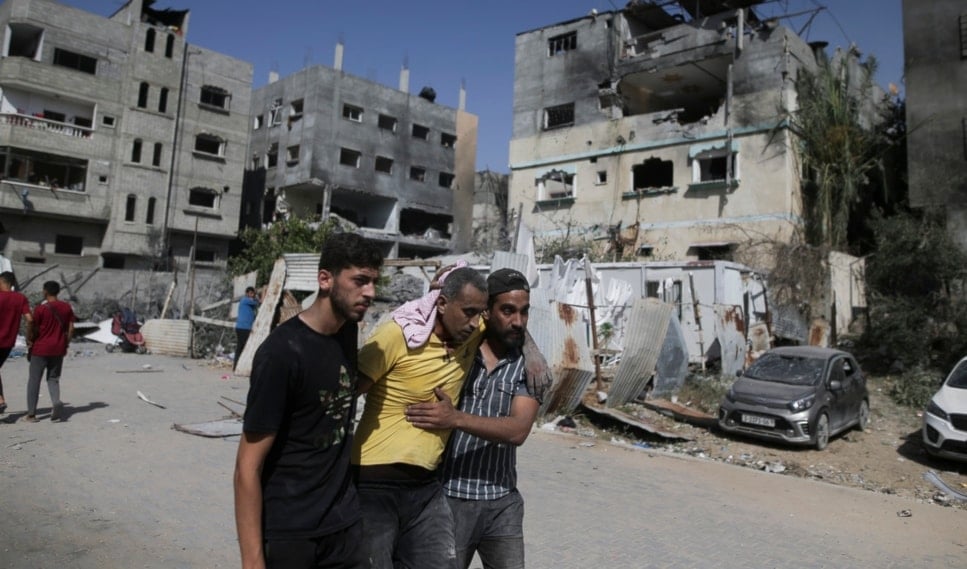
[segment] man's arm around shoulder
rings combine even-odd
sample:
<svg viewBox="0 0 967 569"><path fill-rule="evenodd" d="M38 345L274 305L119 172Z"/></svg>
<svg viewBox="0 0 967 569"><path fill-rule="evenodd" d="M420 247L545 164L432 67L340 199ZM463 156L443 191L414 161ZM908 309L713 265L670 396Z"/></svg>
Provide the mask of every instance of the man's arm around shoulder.
<svg viewBox="0 0 967 569"><path fill-rule="evenodd" d="M275 433L260 433L244 432L238 448L234 476L235 510L237 531L243 569L264 569L265 565L261 519L263 505L261 483L261 474L264 461L275 440Z"/></svg>

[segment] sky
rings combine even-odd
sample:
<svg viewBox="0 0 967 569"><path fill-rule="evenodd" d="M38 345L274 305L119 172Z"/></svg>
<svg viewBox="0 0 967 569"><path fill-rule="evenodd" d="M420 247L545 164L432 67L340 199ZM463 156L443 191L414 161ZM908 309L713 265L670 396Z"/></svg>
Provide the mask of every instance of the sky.
<svg viewBox="0 0 967 569"><path fill-rule="evenodd" d="M467 87L467 111L479 116L477 168L507 173L512 120L515 35L519 33L580 17L595 9L601 12L620 9L628 2L621 0L535 0L466 2L461 0L370 0L366 2L314 0L157 0L154 8L190 9L188 42L253 63L255 89L265 84L271 70L284 77L308 65L332 65L335 46L340 39L345 43L344 71L397 88L400 69L405 61L410 70L410 93L417 93L426 85L436 90L438 103L456 108L461 82ZM902 90L903 54L901 0L773 0L755 9L762 17L789 15L827 6L814 17L807 13L781 20L809 41L828 41L830 50L855 43L864 55L874 55L879 63L876 79L885 89L891 82ZM124 0L60 0L64 3L107 17L124 4Z"/></svg>

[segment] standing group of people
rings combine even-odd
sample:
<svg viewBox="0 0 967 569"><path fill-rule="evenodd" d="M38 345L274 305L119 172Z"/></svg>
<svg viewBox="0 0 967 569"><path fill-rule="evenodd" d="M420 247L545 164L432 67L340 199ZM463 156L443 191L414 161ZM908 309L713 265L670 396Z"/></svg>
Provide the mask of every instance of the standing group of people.
<svg viewBox="0 0 967 569"><path fill-rule="evenodd" d="M551 374L526 332L530 285L520 272L503 269L485 278L471 268L458 268L447 274L441 288L399 310L358 348L358 324L373 301L383 259L378 247L348 232L330 237L322 247L318 276L319 292L313 305L275 329L256 352L235 471L236 520L243 568L467 568L476 553L487 568L524 568L523 501L516 487L516 449L528 436ZM362 418L355 431L356 397L367 392Z"/></svg>
<svg viewBox="0 0 967 569"><path fill-rule="evenodd" d="M13 272L2 272L0 276L0 368L6 360L15 344L22 318L27 322L26 336L29 364L27 387L27 411L20 421L32 423L38 422L37 407L42 379L46 375L51 404L50 419L55 422L64 419L64 406L60 398L60 379L64 361L73 331L75 316L70 304L58 299L60 285L55 281L48 281L43 284L43 300L31 311L28 299L16 289L16 281ZM2 377L0 377L0 414L7 410L7 403L4 395Z"/></svg>

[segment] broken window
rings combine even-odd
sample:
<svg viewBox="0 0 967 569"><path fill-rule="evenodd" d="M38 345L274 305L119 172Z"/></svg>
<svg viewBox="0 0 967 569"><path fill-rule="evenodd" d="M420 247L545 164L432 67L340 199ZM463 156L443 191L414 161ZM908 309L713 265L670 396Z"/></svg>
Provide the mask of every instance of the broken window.
<svg viewBox="0 0 967 569"><path fill-rule="evenodd" d="M633 181L633 191L639 191L650 189L671 187L674 185L673 172L673 161L664 161L658 158L652 157L639 164L632 167Z"/></svg>
<svg viewBox="0 0 967 569"><path fill-rule="evenodd" d="M84 55L59 48L55 48L53 61L54 65L62 66L93 75L96 75L97 59Z"/></svg>
<svg viewBox="0 0 967 569"><path fill-rule="evenodd" d="M625 116L653 114L651 119L654 124L666 123L689 124L700 122L705 124L718 113L727 97L727 82L728 68L732 61L731 55L723 55L692 62L679 66L637 71L621 77L617 84L615 92L620 97L613 101L621 107L621 114ZM599 86L599 95L611 94L611 89L603 89Z"/></svg>
<svg viewBox="0 0 967 569"><path fill-rule="evenodd" d="M291 102L289 106L289 124L299 121L303 115L304 99L299 99Z"/></svg>
<svg viewBox="0 0 967 569"><path fill-rule="evenodd" d="M734 244L730 243L710 243L708 244L700 244L692 245L689 249L689 254L694 255L701 261L713 261L718 260L733 261L733 254Z"/></svg>
<svg viewBox="0 0 967 569"><path fill-rule="evenodd" d="M169 58L173 58L174 42L175 39L173 34L168 34L166 41L165 57Z"/></svg>
<svg viewBox="0 0 967 569"><path fill-rule="evenodd" d="M642 257L652 257L654 253L654 246L646 245L641 245L637 250L637 256Z"/></svg>
<svg viewBox="0 0 967 569"><path fill-rule="evenodd" d="M414 124L412 127L412 137L423 140L429 140L430 129L424 125Z"/></svg>
<svg viewBox="0 0 967 569"><path fill-rule="evenodd" d="M378 118L378 128L390 131L394 133L397 131L397 126L398 122L396 118L388 115L380 114Z"/></svg>
<svg viewBox="0 0 967 569"><path fill-rule="evenodd" d="M158 110L161 113L165 113L166 111L169 89L163 86L160 91L159 97Z"/></svg>
<svg viewBox="0 0 967 569"><path fill-rule="evenodd" d="M282 98L275 98L270 108L269 115L269 121L271 126L279 125L282 121Z"/></svg>
<svg viewBox="0 0 967 569"><path fill-rule="evenodd" d="M577 49L577 31L573 31L568 33L552 37L548 41L548 56L551 57L558 54Z"/></svg>
<svg viewBox="0 0 967 569"><path fill-rule="evenodd" d="M300 145L292 145L287 148L287 165L293 165L298 164L299 160L300 150Z"/></svg>
<svg viewBox="0 0 967 569"><path fill-rule="evenodd" d="M62 235L56 235L54 251L56 254L77 255L81 255L83 251L83 238L78 236Z"/></svg>
<svg viewBox="0 0 967 569"><path fill-rule="evenodd" d="M445 172L440 172L438 179L438 185L441 187L448 188L452 189L452 186L455 178L454 174Z"/></svg>
<svg viewBox="0 0 967 569"><path fill-rule="evenodd" d="M151 225L154 223L155 210L157 201L155 197L150 197L148 200L145 220L146 224Z"/></svg>
<svg viewBox="0 0 967 569"><path fill-rule="evenodd" d="M574 174L560 170L551 170L535 180L538 188L538 199L542 200L561 199L574 197Z"/></svg>
<svg viewBox="0 0 967 569"><path fill-rule="evenodd" d="M156 32L154 28L149 27L146 31L145 38L144 51L151 53L155 50L154 49L156 37Z"/></svg>
<svg viewBox="0 0 967 569"><path fill-rule="evenodd" d="M445 133L441 133L441 145L446 148L454 148L457 138L454 134L447 133L443 132Z"/></svg>
<svg viewBox="0 0 967 569"><path fill-rule="evenodd" d="M738 168L737 153L733 152L728 152L724 149L700 153L693 158L693 182L724 182L727 180L729 167L731 166L731 179L734 180L738 178ZM731 165L728 163L731 159Z"/></svg>
<svg viewBox="0 0 967 569"><path fill-rule="evenodd" d="M141 163L142 143L142 139L135 139L132 144L131 161L135 163Z"/></svg>
<svg viewBox="0 0 967 569"><path fill-rule="evenodd" d="M404 235L435 239L449 239L453 222L453 216L430 213L422 210L405 208L401 211L399 219L399 230Z"/></svg>
<svg viewBox="0 0 967 569"><path fill-rule="evenodd" d="M415 166L411 166L409 173L409 179L421 182L425 181L426 169L421 167Z"/></svg>
<svg viewBox="0 0 967 569"><path fill-rule="evenodd" d="M340 165L350 166L356 168L360 168L361 153L358 151L346 148L340 148Z"/></svg>
<svg viewBox="0 0 967 569"><path fill-rule="evenodd" d="M146 82L141 82L139 86L137 105L138 108L147 108L149 93L149 84Z"/></svg>
<svg viewBox="0 0 967 569"><path fill-rule="evenodd" d="M264 115L259 114L254 117L253 122L253 130L257 130L263 127L264 119Z"/></svg>
<svg viewBox="0 0 967 569"><path fill-rule="evenodd" d="M362 122L363 108L348 104L344 104L343 109L342 116L346 119L355 122Z"/></svg>
<svg viewBox="0 0 967 569"><path fill-rule="evenodd" d="M267 151L266 156L266 166L269 168L276 167L278 162L278 143L272 143Z"/></svg>
<svg viewBox="0 0 967 569"><path fill-rule="evenodd" d="M136 205L137 197L133 194L129 194L126 200L124 221L129 222L133 222L135 219Z"/></svg>
<svg viewBox="0 0 967 569"><path fill-rule="evenodd" d="M567 104L550 107L544 109L543 125L545 130L573 125L574 121L574 103Z"/></svg>
<svg viewBox="0 0 967 569"><path fill-rule="evenodd" d="M5 147L0 147L0 176L5 180L67 189L77 191L84 191L87 174L87 161L79 159L17 148Z"/></svg>
<svg viewBox="0 0 967 569"><path fill-rule="evenodd" d="M390 174L392 173L393 160L390 158L381 156L377 156L375 162L375 171Z"/></svg>
<svg viewBox="0 0 967 569"><path fill-rule="evenodd" d="M230 95L227 90L216 86L209 85L205 85L201 87L200 99L200 103L207 106L227 110L230 102Z"/></svg>
<svg viewBox="0 0 967 569"><path fill-rule="evenodd" d="M18 57L25 57L31 59L38 60L40 53L40 47L44 34L44 29L30 25L18 23L12 23L8 25L8 34L9 40L5 56Z"/></svg>
<svg viewBox="0 0 967 569"><path fill-rule="evenodd" d="M602 185L607 183L607 171L596 171L596 185Z"/></svg>
<svg viewBox="0 0 967 569"><path fill-rule="evenodd" d="M162 143L158 142L154 144L152 161L152 165L156 167L160 167L161 165L163 147Z"/></svg>
<svg viewBox="0 0 967 569"><path fill-rule="evenodd" d="M213 156L223 157L224 153L225 141L219 137L214 135L202 133L197 135L195 140L194 151L196 152Z"/></svg>
<svg viewBox="0 0 967 569"><path fill-rule="evenodd" d="M217 205L217 192L210 188L196 187L189 190L189 205L192 206L214 209Z"/></svg>

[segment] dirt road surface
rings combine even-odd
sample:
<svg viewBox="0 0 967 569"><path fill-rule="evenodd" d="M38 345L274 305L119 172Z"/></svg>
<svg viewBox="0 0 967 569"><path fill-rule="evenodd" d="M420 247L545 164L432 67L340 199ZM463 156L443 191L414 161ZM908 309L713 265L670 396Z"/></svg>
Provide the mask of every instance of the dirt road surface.
<svg viewBox="0 0 967 569"><path fill-rule="evenodd" d="M83 355L66 360L61 395L68 404L67 422L18 423L25 409L26 361L12 360L3 366L4 387L10 407L0 419L0 569L218 568L238 566L230 478L238 438L202 438L170 429L173 423L194 423L223 418L229 412L217 404L224 397L244 401L248 380L232 378L228 369L207 367L204 362L151 355L105 354L96 346L76 345ZM526 540L529 568L586 568L604 562L610 568L678 567L963 567L967 554L967 512L914 500L652 451L629 449L536 430L520 452L521 487L527 501ZM42 420L50 413L44 385L39 413ZM167 408L162 409L138 399L137 391Z"/></svg>

